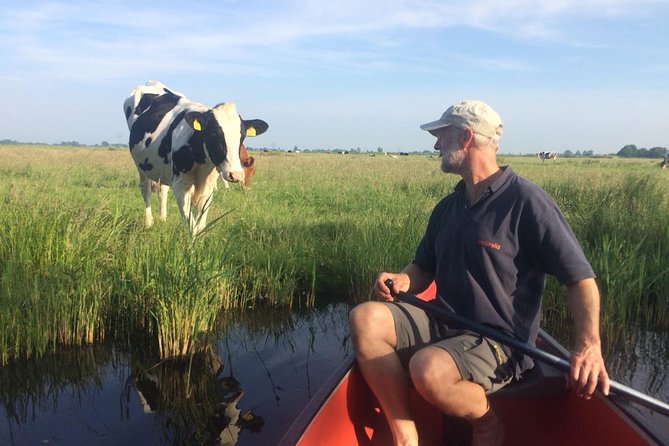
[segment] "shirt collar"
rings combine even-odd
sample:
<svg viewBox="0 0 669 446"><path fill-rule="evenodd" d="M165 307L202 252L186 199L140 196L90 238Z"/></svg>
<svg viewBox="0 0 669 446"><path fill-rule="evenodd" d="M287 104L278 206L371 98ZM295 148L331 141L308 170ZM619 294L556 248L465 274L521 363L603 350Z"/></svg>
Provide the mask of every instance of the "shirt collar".
<svg viewBox="0 0 669 446"><path fill-rule="evenodd" d="M502 173L494 182L490 184L486 190L494 193L511 179L515 175L511 167L512 166L501 166ZM456 185L453 192L463 195L465 194L466 186L464 180L460 180Z"/></svg>

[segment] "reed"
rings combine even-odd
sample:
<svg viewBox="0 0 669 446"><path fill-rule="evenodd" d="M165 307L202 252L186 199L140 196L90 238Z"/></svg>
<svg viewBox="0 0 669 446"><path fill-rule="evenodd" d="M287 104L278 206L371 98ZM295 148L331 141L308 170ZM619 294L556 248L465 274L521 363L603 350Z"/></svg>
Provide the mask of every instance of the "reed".
<svg viewBox="0 0 669 446"><path fill-rule="evenodd" d="M666 223L669 207L666 191L667 179L650 172L625 175L600 187L594 187L586 181L558 182L554 181L546 184L546 189L563 207L595 270L602 295L602 323L614 333L616 325L637 324L641 321L649 323L667 324L668 308L669 265L665 262L669 255L669 228ZM559 298L559 294L553 285L550 295ZM558 305L562 308L561 315L566 315L564 303Z"/></svg>
<svg viewBox="0 0 669 446"><path fill-rule="evenodd" d="M251 191L235 187L215 194L210 213L211 226L193 240L181 222L174 200L169 199L168 220L145 230L135 168L125 150L1 146L3 165L0 169L0 228L0 362L56 351L59 345L80 345L111 339L133 342L138 332L149 338L160 357L182 356L206 347L208 335L218 323L219 310L256 309L267 306L304 307L314 305L315 299L360 301L370 298L371 285L379 271L399 269L411 260L433 205L453 188L458 178L441 174L436 156L391 157L356 155L254 153L258 168ZM534 157L501 157L501 164L511 164L515 171L544 187L563 209L595 269L602 292L603 320L608 327L645 322L669 326L667 259L669 255L669 176L647 160L563 160L543 164ZM544 308L546 318L567 318L563 291L549 279Z"/></svg>
<svg viewBox="0 0 669 446"><path fill-rule="evenodd" d="M149 311L155 320L157 334L159 354L161 358L178 357L185 356L206 345L206 335L215 324L218 312L224 305L225 300L229 297L226 291L227 287L226 267L217 257L203 255L192 247L181 252L176 250L177 255L157 257L158 262L148 267L153 276L146 294L151 303ZM175 250L170 250L173 255Z"/></svg>

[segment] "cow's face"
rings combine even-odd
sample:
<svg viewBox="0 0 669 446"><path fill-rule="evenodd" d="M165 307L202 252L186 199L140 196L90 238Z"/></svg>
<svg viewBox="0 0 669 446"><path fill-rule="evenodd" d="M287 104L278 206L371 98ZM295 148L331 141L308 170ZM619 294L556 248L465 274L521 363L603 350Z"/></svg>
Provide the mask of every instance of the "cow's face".
<svg viewBox="0 0 669 446"><path fill-rule="evenodd" d="M255 168L255 158L249 155L243 143L240 148L240 157L243 170L244 170L245 176L244 180L242 184L244 188L250 188L251 184L251 180L254 174Z"/></svg>
<svg viewBox="0 0 669 446"><path fill-rule="evenodd" d="M204 113L196 112L187 113L185 118L195 132L202 132L206 157L216 166L223 179L233 182L244 181L245 174L240 155L240 148L245 137L260 134L267 130L268 126L264 121L258 120L245 121L240 118L233 103L223 103Z"/></svg>

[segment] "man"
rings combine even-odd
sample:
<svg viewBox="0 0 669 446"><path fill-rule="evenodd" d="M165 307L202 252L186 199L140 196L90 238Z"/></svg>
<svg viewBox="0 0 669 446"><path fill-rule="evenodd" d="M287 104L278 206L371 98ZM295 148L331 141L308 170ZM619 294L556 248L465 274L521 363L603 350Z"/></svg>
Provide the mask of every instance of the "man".
<svg viewBox="0 0 669 446"><path fill-rule="evenodd" d="M374 293L385 302L366 302L351 310L350 326L358 364L368 384L379 400L392 431L395 445L417 445L419 440L408 402L409 377L418 394L446 413L471 421L474 445L501 444L504 429L500 420L490 409L486 394L499 389L533 365L531 359L489 339L431 317L423 311L405 303L394 303L385 281L392 278L394 291L421 292L435 279L437 287L437 303L464 317L496 328L525 342L534 343L539 329L540 304L545 274L552 274L566 287L575 330L569 385L581 396L590 399L600 379L603 392L608 395L609 381L602 356L599 332L599 294L593 271L573 233L554 201L539 187L517 176L509 166L499 167L495 158L503 128L500 116L484 102L464 101L447 109L440 119L420 126L437 138L434 148L440 152L442 172L460 175L463 180L434 209L412 263L398 273L381 272L375 283Z"/></svg>

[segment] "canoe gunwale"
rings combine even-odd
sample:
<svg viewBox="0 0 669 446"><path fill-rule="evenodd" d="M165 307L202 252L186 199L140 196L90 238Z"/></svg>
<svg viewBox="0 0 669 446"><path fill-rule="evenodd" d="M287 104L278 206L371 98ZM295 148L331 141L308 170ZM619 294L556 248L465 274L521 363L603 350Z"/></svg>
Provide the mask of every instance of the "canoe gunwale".
<svg viewBox="0 0 669 446"><path fill-rule="evenodd" d="M321 409L326 405L328 400L346 380L345 379L350 372L355 362L355 358L352 354L351 357L341 363L339 367L335 369L323 383L304 408L278 443L278 446L295 446L306 430L312 421L318 414Z"/></svg>

